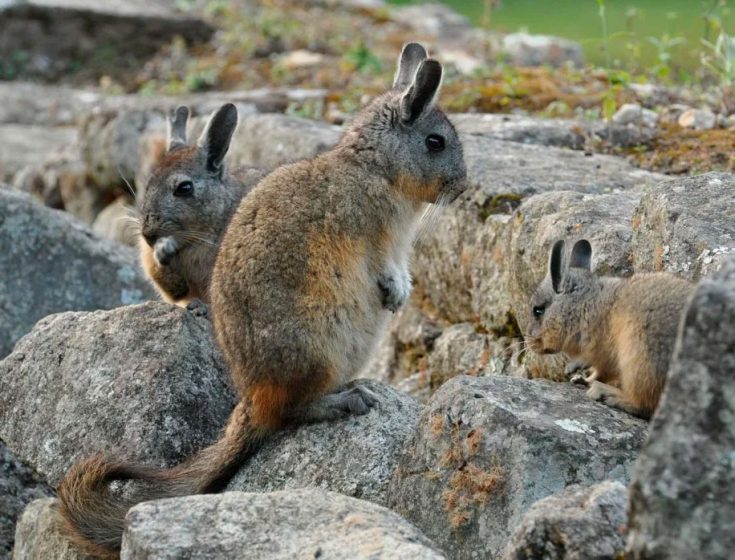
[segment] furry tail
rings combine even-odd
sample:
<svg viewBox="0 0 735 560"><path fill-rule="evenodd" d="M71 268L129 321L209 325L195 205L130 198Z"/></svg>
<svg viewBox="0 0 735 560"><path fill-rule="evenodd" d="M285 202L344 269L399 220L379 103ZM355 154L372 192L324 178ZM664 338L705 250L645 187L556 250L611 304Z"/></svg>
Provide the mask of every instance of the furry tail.
<svg viewBox="0 0 735 560"><path fill-rule="evenodd" d="M273 427L266 425L253 425L244 400L240 401L230 416L224 435L219 441L201 451L186 463L170 469L158 469L107 460L100 454L76 463L61 482L58 493L64 530L82 550L102 558L117 558L120 549L125 517L129 509L138 503L163 498L220 491L246 458L253 453ZM115 481L139 481L131 488L112 490L109 485Z"/></svg>

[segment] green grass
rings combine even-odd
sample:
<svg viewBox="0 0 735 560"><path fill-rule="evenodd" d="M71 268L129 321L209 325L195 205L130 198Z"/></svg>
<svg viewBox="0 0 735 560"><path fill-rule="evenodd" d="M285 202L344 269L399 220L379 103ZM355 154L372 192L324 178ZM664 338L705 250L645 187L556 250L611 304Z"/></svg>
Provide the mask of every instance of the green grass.
<svg viewBox="0 0 735 560"><path fill-rule="evenodd" d="M732 34L735 30L735 0L606 0L605 6L610 37L610 50L614 66L633 72L655 69L660 63L657 48L651 41L661 41L663 37L683 42L670 48L671 59L669 65L679 78L696 74L700 67L700 54L703 50L701 38L715 39L720 27ZM587 61L598 66L605 65L597 0L502 0L501 5L491 11L490 29L506 32L525 30L531 33L557 35L581 42ZM482 21L485 1L481 0L445 0L444 2L469 18L479 26ZM415 0L388 0L395 4L421 3Z"/></svg>

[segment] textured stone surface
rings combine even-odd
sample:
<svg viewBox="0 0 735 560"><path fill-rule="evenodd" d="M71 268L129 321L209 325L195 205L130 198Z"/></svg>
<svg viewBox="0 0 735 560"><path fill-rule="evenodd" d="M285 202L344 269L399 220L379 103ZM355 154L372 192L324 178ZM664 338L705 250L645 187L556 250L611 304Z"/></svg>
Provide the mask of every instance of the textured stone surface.
<svg viewBox="0 0 735 560"><path fill-rule="evenodd" d="M265 491L302 488L314 486L382 504L386 502L387 487L397 464L400 452L407 439L415 433L420 407L415 400L389 387L373 381L362 380L357 382L365 385L379 397L378 408L363 416L353 416L338 421L313 424L287 429L271 436L259 451L238 472L228 486L228 490Z"/></svg>
<svg viewBox="0 0 735 560"><path fill-rule="evenodd" d="M341 135L341 128L308 120L276 114L252 115L242 119L233 139L230 157L235 164L256 166L265 169L270 169L279 165L311 157L332 147Z"/></svg>
<svg viewBox="0 0 735 560"><path fill-rule="evenodd" d="M695 280L718 269L729 255L735 254L735 175L724 173L708 173L703 175L681 178L665 182L647 190L633 216L633 262L637 271L667 271Z"/></svg>
<svg viewBox="0 0 735 560"><path fill-rule="evenodd" d="M537 145L572 148L578 150L584 149L590 141L597 138L605 140L617 146L629 147L649 141L656 135L656 131L646 128L630 127L625 124L610 124L603 121L580 121L567 119L541 118L522 115L461 113L450 115L459 132L469 134L481 134L497 139Z"/></svg>
<svg viewBox="0 0 735 560"><path fill-rule="evenodd" d="M15 62L4 70L12 77L30 77L54 81L82 67L93 79L115 68L117 74L136 69L136 64L155 53L158 48L178 35L191 42L206 41L214 31L205 21L177 11L175 0L109 0L105 2L90 0L6 0L0 4L0 58Z"/></svg>
<svg viewBox="0 0 735 560"><path fill-rule="evenodd" d="M72 545L68 541L58 528L61 518L57 510L57 500L53 498L35 500L27 507L17 525L14 555L14 560L93 560L92 557L81 553Z"/></svg>
<svg viewBox="0 0 735 560"><path fill-rule="evenodd" d="M35 322L48 314L69 310L89 310L114 307L154 298L154 292L139 270L134 251L111 241L99 239L87 228L67 214L46 208L25 195L6 188L0 188L0 307L0 357L8 355L17 339L30 330Z"/></svg>
<svg viewBox="0 0 735 560"><path fill-rule="evenodd" d="M538 501L531 507L515 530L503 555L503 560L526 560L533 559L556 560L618 560L624 554L627 494L626 487L618 481L606 481L589 487L571 486L560 493Z"/></svg>
<svg viewBox="0 0 735 560"><path fill-rule="evenodd" d="M0 363L0 438L24 461L55 486L74 461L99 451L118 452L127 458L153 464L176 463L217 438L234 403L225 366L214 346L209 320L190 311L163 303L148 303L109 311L61 313L41 320L30 334L19 341L13 353Z"/></svg>
<svg viewBox="0 0 735 560"><path fill-rule="evenodd" d="M720 272L700 282L682 321L669 372L667 387L650 427L650 437L641 451L630 492L630 535L628 550L630 557L636 559L661 559L704 558L714 560L731 558L735 544L735 404L735 346L732 341L735 330L735 258L731 257Z"/></svg>
<svg viewBox="0 0 735 560"><path fill-rule="evenodd" d="M0 442L0 558L8 558L13 545L16 523L27 504L36 499L51 495L51 490L32 470L17 459L4 445Z"/></svg>
<svg viewBox="0 0 735 560"><path fill-rule="evenodd" d="M42 163L53 151L77 141L77 134L75 129L70 127L61 127L53 128L42 126L5 124L0 126L0 144L2 148L0 152L0 181L12 181L16 173L27 166Z"/></svg>
<svg viewBox="0 0 735 560"><path fill-rule="evenodd" d="M415 524L451 557L464 559L497 558L501 554L512 531L532 504L573 484L590 484L612 479L626 482L630 476L634 460L646 434L645 422L587 399L580 388L567 384L499 377L476 378L461 376L450 380L439 389L422 413L417 434L406 447L390 487L390 506Z"/></svg>
<svg viewBox="0 0 735 560"><path fill-rule="evenodd" d="M297 558L362 559L442 559L442 555L415 527L391 511L368 502L316 489L266 493L229 492L224 494L161 500L138 505L129 512L121 556L123 560L170 560L184 558L210 559L233 558L262 558L289 560Z"/></svg>

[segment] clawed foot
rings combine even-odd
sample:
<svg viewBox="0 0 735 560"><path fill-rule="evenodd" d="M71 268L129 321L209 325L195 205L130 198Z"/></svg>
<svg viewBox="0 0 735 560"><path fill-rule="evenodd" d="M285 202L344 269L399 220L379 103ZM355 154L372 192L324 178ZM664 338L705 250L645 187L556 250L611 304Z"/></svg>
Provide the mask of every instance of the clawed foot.
<svg viewBox="0 0 735 560"><path fill-rule="evenodd" d="M172 237L164 237L157 240L153 249L153 255L156 262L159 266L167 266L178 252L179 248L176 240Z"/></svg>
<svg viewBox="0 0 735 560"><path fill-rule="evenodd" d="M403 305L410 295L412 285L409 270L392 267L391 271L381 276L378 281L378 286L381 292L383 308L395 312Z"/></svg>
<svg viewBox="0 0 735 560"><path fill-rule="evenodd" d="M186 305L186 309L191 312L196 316L201 317L207 317L209 309L207 305L201 299L195 298L190 302Z"/></svg>
<svg viewBox="0 0 735 560"><path fill-rule="evenodd" d="M354 387L324 396L318 401L297 410L292 414L290 419L299 423L331 421L350 415L363 415L368 413L370 409L376 407L379 401L378 397L370 390L359 385Z"/></svg>

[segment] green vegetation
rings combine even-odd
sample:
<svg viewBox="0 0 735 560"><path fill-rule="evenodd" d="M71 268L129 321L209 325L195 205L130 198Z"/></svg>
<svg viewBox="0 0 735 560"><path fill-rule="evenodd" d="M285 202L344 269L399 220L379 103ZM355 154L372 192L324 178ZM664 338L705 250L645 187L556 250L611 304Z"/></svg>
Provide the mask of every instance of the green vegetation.
<svg viewBox="0 0 735 560"><path fill-rule="evenodd" d="M623 68L631 74L653 72L684 80L696 79L702 68L701 57L709 51L703 41L715 44L721 31L735 30L735 2L731 0L607 0L604 4L609 37L607 46L603 38L596 0L444 0L444 2L468 17L479 26L485 24L492 30L507 32L525 30L531 33L556 35L580 42L584 48L586 58L593 66ZM396 4L420 3L415 0L388 0ZM610 65L606 64L605 46L609 47Z"/></svg>

